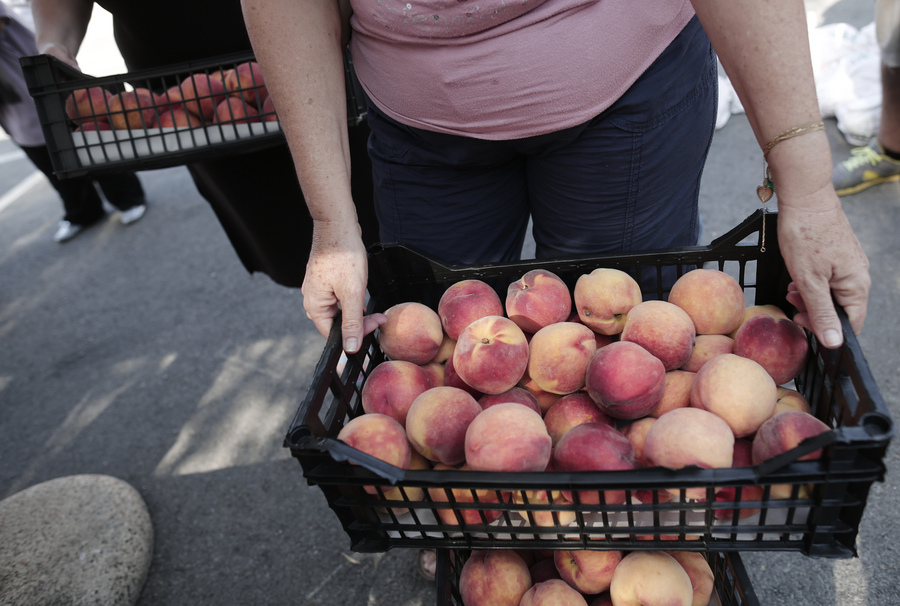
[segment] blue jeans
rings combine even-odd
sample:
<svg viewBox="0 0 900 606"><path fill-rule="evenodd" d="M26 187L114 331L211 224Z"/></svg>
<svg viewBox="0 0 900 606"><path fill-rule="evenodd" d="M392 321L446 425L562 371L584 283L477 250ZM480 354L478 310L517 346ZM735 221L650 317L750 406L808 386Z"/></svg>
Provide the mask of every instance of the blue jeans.
<svg viewBox="0 0 900 606"><path fill-rule="evenodd" d="M376 206L382 242L401 242L448 263L472 264L519 259L530 216L532 220L537 259L564 258L588 254L624 253L697 244L699 227L698 198L702 171L714 131L717 101L716 60L704 31L695 17L655 62L615 104L585 124L545 135L510 141L489 141L433 132L405 126L384 115L370 101L368 111Z"/></svg>

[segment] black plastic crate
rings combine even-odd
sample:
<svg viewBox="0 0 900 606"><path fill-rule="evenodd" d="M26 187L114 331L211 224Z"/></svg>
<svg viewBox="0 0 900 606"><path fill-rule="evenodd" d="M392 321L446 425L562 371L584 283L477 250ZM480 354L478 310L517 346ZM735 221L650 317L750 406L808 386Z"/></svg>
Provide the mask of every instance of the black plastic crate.
<svg viewBox="0 0 900 606"><path fill-rule="evenodd" d="M719 606L759 606L760 603L753 589L745 567L738 553L720 553L708 552L706 556L715 578L714 591L709 604ZM460 596L459 583L462 568L472 551L464 549L438 549L437 554L436 583L437 593L436 606L465 606Z"/></svg>
<svg viewBox="0 0 900 606"><path fill-rule="evenodd" d="M157 123L161 115L178 102L161 95L192 75L209 77L255 59L250 51L98 78L85 75L49 55L26 56L20 60L29 90L35 101L55 174L62 178L94 173L165 168L203 159L264 149L284 142L284 135L273 109L264 108L249 95L250 101L240 104L222 120L204 120L199 124L160 127ZM154 93L153 100L141 102L140 109L128 114L135 120L124 128L105 129L104 123L110 123L114 114L122 117L123 112L111 111L101 103L91 104L73 120L66 112L66 101L73 92L90 87L100 87L114 94L143 88ZM353 127L365 120L366 112L364 97L348 51L344 57L348 123ZM239 98L265 84L244 77L230 94ZM196 98L200 103L223 100L221 95L203 92ZM253 122L243 122L235 112L247 111L256 112Z"/></svg>
<svg viewBox="0 0 900 606"><path fill-rule="evenodd" d="M855 554L855 540L872 482L884 480L884 456L895 427L844 312L840 310L845 341L841 349L827 350L810 337L811 360L794 384L808 399L817 417L834 429L758 466L737 469L657 468L609 472L492 473L467 471L413 471L398 469L335 440L340 428L351 418L361 414L360 389L367 374L385 358L373 336L339 368L342 352L338 321L328 339L310 389L295 416L285 440L309 484L319 486L350 539L352 549L363 552L383 551L394 547L558 549L563 548L604 549L614 539L616 549L710 550L723 552L767 550L798 551L811 556L849 557ZM790 280L777 245L777 214L759 211L710 245L631 255L569 260L486 265L478 267L447 267L402 247L382 245L370 251L370 310L382 310L401 301L419 300L435 307L442 291L461 279L476 278L497 283L500 288L537 266L551 270L573 285L579 276L601 266L635 270L657 281L645 286L647 296L666 296L659 281L668 268L679 274L699 266L715 267L733 274L743 287L748 303L776 304L787 310L786 287ZM624 505L527 501L528 491L593 490L603 496L602 489L625 490L628 497ZM384 490L399 486L402 497L388 502L363 490L368 485ZM698 486L707 490L705 503L686 499L685 490ZM715 501L716 488L734 487L733 500ZM824 447L821 460L799 461L800 456ZM772 489L788 486L788 498L775 498ZM675 489L678 497L664 503L665 489ZM518 495L525 504L506 503L508 495ZM413 500L417 489L424 489L423 500ZM763 493L750 497L751 487L761 487Z"/></svg>

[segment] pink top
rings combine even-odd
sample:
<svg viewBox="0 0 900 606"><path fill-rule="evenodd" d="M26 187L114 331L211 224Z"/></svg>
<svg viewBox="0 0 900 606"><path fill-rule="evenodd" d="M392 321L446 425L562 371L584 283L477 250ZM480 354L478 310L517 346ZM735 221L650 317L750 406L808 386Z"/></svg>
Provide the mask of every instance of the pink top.
<svg viewBox="0 0 900 606"><path fill-rule="evenodd" d="M694 14L690 0L351 0L353 7L351 49L359 80L374 103L385 113L401 123L428 130L492 140L514 139L543 134L578 125L596 116L619 98L679 33Z"/></svg>

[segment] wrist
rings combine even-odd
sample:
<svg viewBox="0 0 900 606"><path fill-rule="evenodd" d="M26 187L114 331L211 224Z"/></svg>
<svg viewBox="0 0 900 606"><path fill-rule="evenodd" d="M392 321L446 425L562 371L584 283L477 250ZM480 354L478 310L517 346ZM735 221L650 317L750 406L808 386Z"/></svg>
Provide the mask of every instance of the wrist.
<svg viewBox="0 0 900 606"><path fill-rule="evenodd" d="M822 130L783 140L773 147L768 156L768 167L778 200L779 208L786 205L809 207L812 211L814 206L820 208L826 199L829 204L840 204L831 184L832 164L829 144L825 134Z"/></svg>

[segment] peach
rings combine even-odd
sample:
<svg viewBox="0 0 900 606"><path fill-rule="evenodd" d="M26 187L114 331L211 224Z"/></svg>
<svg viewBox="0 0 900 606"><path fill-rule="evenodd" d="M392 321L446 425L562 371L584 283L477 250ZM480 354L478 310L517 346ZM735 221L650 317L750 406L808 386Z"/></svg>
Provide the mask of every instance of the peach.
<svg viewBox="0 0 900 606"><path fill-rule="evenodd" d="M422 365L418 365L426 375L429 380L431 388L432 387L444 386L445 369L442 364L433 361Z"/></svg>
<svg viewBox="0 0 900 606"><path fill-rule="evenodd" d="M598 349L613 342L619 341L619 335L605 335L600 333L594 332L596 347ZM566 321L584 324L576 312L572 312Z"/></svg>
<svg viewBox="0 0 900 606"><path fill-rule="evenodd" d="M470 324L480 318L487 316L502 316L504 312L503 305L497 292L485 282L475 279L457 281L445 291L439 300L438 311L445 333L451 340L458 340L460 333Z"/></svg>
<svg viewBox="0 0 900 606"><path fill-rule="evenodd" d="M572 310L572 297L566 284L559 276L545 269L536 269L528 272L515 282L509 285L505 302L506 315L512 320L526 333L536 333L543 327L567 320Z"/></svg>
<svg viewBox="0 0 900 606"><path fill-rule="evenodd" d="M408 410L406 420L406 428L409 440L415 449L431 461L443 463L447 465L456 465L465 461L465 436L469 425L482 410L475 399L463 390L452 387L442 386L429 389L415 398Z"/></svg>
<svg viewBox="0 0 900 606"><path fill-rule="evenodd" d="M587 606L587 603L582 595L562 579L551 579L534 584L523 596L519 606Z"/></svg>
<svg viewBox="0 0 900 606"><path fill-rule="evenodd" d="M552 442L540 414L517 403L510 402L492 406L478 414L468 426L465 438L465 460L471 469L481 471L534 472L545 470L551 455Z"/></svg>
<svg viewBox="0 0 900 606"><path fill-rule="evenodd" d="M124 91L110 97L108 104L110 115L110 122L114 129L136 129L153 128L156 124L156 112L152 95L146 92L130 91Z"/></svg>
<svg viewBox="0 0 900 606"><path fill-rule="evenodd" d="M551 557L549 558L539 559L530 566L530 572L533 584L540 583L552 579L561 579L555 563L554 559Z"/></svg>
<svg viewBox="0 0 900 606"><path fill-rule="evenodd" d="M699 268L688 272L679 277L673 285L667 300L685 310L692 320L697 334L709 335L714 334L727 335L736 329L742 320L745 308L744 294L739 282L730 275L720 270Z"/></svg>
<svg viewBox="0 0 900 606"><path fill-rule="evenodd" d="M680 369L689 359L695 344L696 334L693 322L688 314L678 306L664 301L649 300L632 307L619 339L640 345L662 361L666 371Z"/></svg>
<svg viewBox="0 0 900 606"><path fill-rule="evenodd" d="M691 606L694 596L693 586L689 576L682 565L672 556L662 551L633 551L624 557L617 567L611 582L610 591L613 604L617 606Z"/></svg>
<svg viewBox="0 0 900 606"><path fill-rule="evenodd" d="M484 394L477 400L484 410L498 404L511 402L521 404L541 415L542 411L539 403L536 397L524 388L516 386L509 390L500 394Z"/></svg>
<svg viewBox="0 0 900 606"><path fill-rule="evenodd" d="M550 527L567 526L576 520L576 512L571 509L561 509L557 510L539 508L518 510L519 515L533 525L543 527ZM517 505L538 505L542 506L557 505L566 505L571 507L571 502L564 497L561 491L528 490L515 492L512 499ZM552 460L545 471L554 471Z"/></svg>
<svg viewBox="0 0 900 606"><path fill-rule="evenodd" d="M579 277L573 290L575 308L582 322L596 332L606 335L613 335L621 333L631 309L643 301L639 284L632 276L620 270L611 268L598 268L587 274Z"/></svg>
<svg viewBox="0 0 900 606"><path fill-rule="evenodd" d="M242 98L247 103L257 108L261 107L268 95L261 69L254 60L236 65L233 70L228 70L224 75L224 85L229 95L235 95Z"/></svg>
<svg viewBox="0 0 900 606"><path fill-rule="evenodd" d="M366 413L380 413L390 416L405 426L408 410L417 397L432 387L431 381L423 369L413 363L401 360L387 360L375 367L366 379L361 391L361 401L363 409Z"/></svg>
<svg viewBox="0 0 900 606"><path fill-rule="evenodd" d="M544 423L553 442L554 447L566 432L575 426L587 423L603 423L614 426L615 421L600 409L586 392L577 392L562 396L549 408L544 416Z"/></svg>
<svg viewBox="0 0 900 606"><path fill-rule="evenodd" d="M458 388L464 390L478 400L485 395L465 382L459 375L454 368L452 356L446 361L444 368L444 385Z"/></svg>
<svg viewBox="0 0 900 606"><path fill-rule="evenodd" d="M719 502L752 501L761 501L763 496L763 487L759 485L749 485L740 487L740 496L736 486L726 486L716 489L715 500ZM748 467L752 465L752 441L745 438L737 438L734 443L732 468ZM718 509L713 512L717 519L730 520L734 518L734 509ZM743 519L759 512L759 508L749 507L740 507L738 511L738 519Z"/></svg>
<svg viewBox="0 0 900 606"><path fill-rule="evenodd" d="M178 85L186 108L190 112L208 121L213 121L217 116L218 108L225 100L227 94L224 85L218 80L203 73L197 73L186 78Z"/></svg>
<svg viewBox="0 0 900 606"><path fill-rule="evenodd" d="M682 366L682 370L695 373L708 361L714 357L721 354L734 352L734 340L730 337L725 335L711 334L701 334L696 337L694 349L686 363Z"/></svg>
<svg viewBox="0 0 900 606"><path fill-rule="evenodd" d="M715 414L727 422L736 437L740 438L751 435L768 419L772 416L777 398L777 386L764 368L749 358L744 358L734 354L722 354L708 361L695 376L691 391L691 406L706 410Z"/></svg>
<svg viewBox="0 0 900 606"><path fill-rule="evenodd" d="M770 374L776 385L781 385L794 379L805 368L809 354L809 347L805 330L794 321L786 318L777 318L767 315L758 315L746 321L736 333L734 341L734 354L757 361Z"/></svg>
<svg viewBox="0 0 900 606"><path fill-rule="evenodd" d="M667 553L675 559L684 569L691 581L693 592L692 606L707 606L710 602L715 584L715 576L705 555L698 552L676 551L668 551Z"/></svg>
<svg viewBox="0 0 900 606"><path fill-rule="evenodd" d="M514 549L512 551L518 554L529 568L533 565L535 561L536 553L534 550L526 549Z"/></svg>
<svg viewBox="0 0 900 606"><path fill-rule="evenodd" d="M558 322L541 328L533 336L529 345L528 374L542 390L562 395L572 393L584 387L587 368L596 351L596 344L593 331L583 324L567 322Z"/></svg>
<svg viewBox="0 0 900 606"><path fill-rule="evenodd" d="M635 419L645 416L659 404L664 390L666 373L663 363L640 345L627 341L619 341L606 346L596 352L588 365L586 373L586 390L590 396L607 415L618 419Z"/></svg>
<svg viewBox="0 0 900 606"><path fill-rule="evenodd" d="M572 428L562 437L554 448L552 457L554 468L562 472L631 470L637 467L633 447L627 438L614 428L604 423L585 423ZM621 504L625 502L625 490L609 490L604 492L604 499L606 504ZM579 499L581 503L597 505L601 502L599 491L579 491ZM564 491L563 496L570 501L574 500L569 491Z"/></svg>
<svg viewBox="0 0 900 606"><path fill-rule="evenodd" d="M788 317L782 309L776 305L770 304L766 304L762 305L755 305L747 306L744 311L741 323L729 336L733 339L740 327L749 319L758 315L769 315L777 319L780 318L786 318Z"/></svg>
<svg viewBox="0 0 900 606"><path fill-rule="evenodd" d="M161 128L186 128L202 126L202 120L196 116L182 109L175 108L169 111L160 112L158 119L158 126Z"/></svg>
<svg viewBox="0 0 900 606"><path fill-rule="evenodd" d="M575 519L575 512L571 510L553 510L542 507L553 505L571 507L571 502L564 498L561 491L557 490L549 491L537 489L533 490L521 490L512 492L512 502L519 505L542 506L533 510L532 508L520 510L519 515L533 525L545 527L566 526L572 523ZM549 472L556 471L552 456L544 471ZM547 555L552 559L553 553L551 549ZM528 550L529 552L539 556L537 552Z"/></svg>
<svg viewBox="0 0 900 606"><path fill-rule="evenodd" d="M100 86L74 90L66 99L64 109L67 116L80 125L83 121L91 122L94 117L108 119L109 108L108 103L113 94Z"/></svg>
<svg viewBox="0 0 900 606"><path fill-rule="evenodd" d="M226 74L226 72L231 70L218 69L210 72L208 78L216 80L220 82L224 85Z"/></svg>
<svg viewBox="0 0 900 606"><path fill-rule="evenodd" d="M425 491L422 487L405 485L407 486L380 487L380 497L388 501L394 501L417 502L423 500ZM408 470L430 470L432 467L430 462L413 448L410 448L411 454L411 460ZM396 515L401 515L409 512L409 507L390 507L389 509ZM380 507L379 511L386 511L388 508Z"/></svg>
<svg viewBox="0 0 900 606"><path fill-rule="evenodd" d="M518 386L526 390L534 396L538 402L544 415L556 401L561 398L561 395L545 391L538 386L530 376L526 365L526 370L518 384Z"/></svg>
<svg viewBox="0 0 900 606"><path fill-rule="evenodd" d="M504 392L517 385L523 376L528 362L529 346L524 333L514 322L502 316L487 316L474 321L463 330L458 339L453 356L453 367L463 381L479 391L488 394L496 394Z"/></svg>
<svg viewBox="0 0 900 606"><path fill-rule="evenodd" d="M561 579L583 594L597 594L608 590L616 567L623 558L623 552L612 550L607 551L595 550L556 550L554 554L554 560Z"/></svg>
<svg viewBox="0 0 900 606"><path fill-rule="evenodd" d="M806 439L822 434L830 430L826 424L811 414L800 411L787 411L773 417L762 424L753 439L752 450L752 460L754 465L761 463L771 458L793 449ZM820 458L823 450L818 449L797 458L797 460L812 460Z"/></svg>
<svg viewBox="0 0 900 606"><path fill-rule="evenodd" d="M278 121L278 117L274 106L274 102L271 96L267 96L260 110L260 114L263 121L269 122L274 121Z"/></svg>
<svg viewBox="0 0 900 606"><path fill-rule="evenodd" d="M153 95L154 101L160 111L170 111L176 108L185 109L183 96L179 85L171 87L163 92L158 94ZM198 117L200 115L192 114Z"/></svg>
<svg viewBox="0 0 900 606"><path fill-rule="evenodd" d="M646 434L643 453L648 465L665 467L671 469L680 469L692 465L704 468L730 468L733 462L734 436L728 424L713 413L697 408L679 408L663 414L653 423ZM706 491L702 488L689 488L686 492L686 497L693 499L705 499Z"/></svg>
<svg viewBox="0 0 900 606"><path fill-rule="evenodd" d="M445 525L464 525L471 526L489 524L500 518L503 513L502 509L475 509L466 507L474 503L493 505L508 503L510 496L508 492L485 489L476 490L463 488L454 488L430 487L427 491L431 501L437 504L452 502L455 507L450 509L436 508L437 515ZM451 469L453 468L440 464L435 466L434 470ZM468 469L464 465L463 470Z"/></svg>
<svg viewBox="0 0 900 606"><path fill-rule="evenodd" d="M446 363L451 358L457 342L445 334L444 334L441 345L432 361L442 364Z"/></svg>
<svg viewBox="0 0 900 606"><path fill-rule="evenodd" d="M90 119L82 120L79 127L75 128L76 132L97 131L103 131L112 130L112 127L106 119L101 119Z"/></svg>
<svg viewBox="0 0 900 606"><path fill-rule="evenodd" d="M773 416L787 411L794 410L805 412L811 414L812 412L810 404L804 396L799 392L793 389L780 386L777 389L777 399L773 413Z"/></svg>
<svg viewBox="0 0 900 606"><path fill-rule="evenodd" d="M645 417L633 421L626 425L620 428L621 433L630 441L634 449L635 457L642 465L646 466L647 462L643 453L646 440L646 436L651 426L655 422L656 418L652 417Z"/></svg>
<svg viewBox="0 0 900 606"><path fill-rule="evenodd" d="M380 326L378 332L378 342L385 355L392 359L404 360L417 364L425 364L435 357L443 341L443 331L440 319L436 312L423 304L415 302L407 302L397 304L385 310L384 314L387 318L386 323Z"/></svg>
<svg viewBox="0 0 900 606"><path fill-rule="evenodd" d="M237 124L246 124L256 122L260 122L258 111L240 98L230 96L217 105L215 109L215 121L222 124L232 123Z"/></svg>
<svg viewBox="0 0 900 606"><path fill-rule="evenodd" d="M467 606L519 606L522 597L530 588L532 584L530 571L522 557L512 550L474 550L461 568L459 579L459 589L462 602Z"/></svg>
<svg viewBox="0 0 900 606"><path fill-rule="evenodd" d="M678 408L682 408L690 406L690 393L695 373L682 370L674 370L666 373L664 387L662 396L657 406L647 414L650 416L657 418L666 412Z"/></svg>
<svg viewBox="0 0 900 606"><path fill-rule="evenodd" d="M356 449L402 469L408 469L411 463L412 454L404 428L394 419L386 415L378 414L363 414L349 421L338 433L337 439Z"/></svg>

